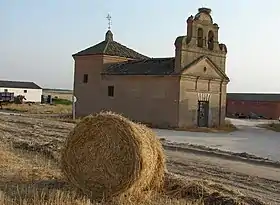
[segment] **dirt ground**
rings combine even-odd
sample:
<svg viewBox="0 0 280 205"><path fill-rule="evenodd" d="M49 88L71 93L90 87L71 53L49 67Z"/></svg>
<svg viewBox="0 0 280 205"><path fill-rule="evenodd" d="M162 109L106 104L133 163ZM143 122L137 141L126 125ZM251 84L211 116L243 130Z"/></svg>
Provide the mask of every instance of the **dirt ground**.
<svg viewBox="0 0 280 205"><path fill-rule="evenodd" d="M253 197L259 198L269 203L280 204L280 169L265 166L249 164L244 162L222 159L214 157L210 157L188 153L170 151L166 151L169 160L168 167L170 171L190 178L210 180L216 183L226 185L231 191L234 190Z"/></svg>
<svg viewBox="0 0 280 205"><path fill-rule="evenodd" d="M246 196L262 200L268 204L280 204L280 169L277 163L273 167L273 162L267 163L258 163L253 160L242 160L232 157L224 157L226 153L213 154L209 154L209 150L198 149L190 147L187 149L175 149L173 148L180 145L174 145L172 149L170 146L165 146L165 150L168 160L167 165L170 172L179 175L187 180L203 180L213 187L217 190L221 190L225 193L241 197ZM0 142L9 143L16 149L34 151L42 153L49 159L55 162L59 161L60 151L69 132L75 124L63 122L53 119L42 119L26 116L6 115L0 114ZM253 200L247 204L262 204Z"/></svg>

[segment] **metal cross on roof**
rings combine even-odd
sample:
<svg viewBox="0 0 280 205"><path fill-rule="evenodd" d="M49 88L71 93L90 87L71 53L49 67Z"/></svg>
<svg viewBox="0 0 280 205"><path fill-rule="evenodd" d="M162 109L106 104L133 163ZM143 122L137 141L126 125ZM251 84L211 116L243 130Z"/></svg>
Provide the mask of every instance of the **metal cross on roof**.
<svg viewBox="0 0 280 205"><path fill-rule="evenodd" d="M110 31L112 23L110 14L108 14L106 18L108 19L108 28Z"/></svg>

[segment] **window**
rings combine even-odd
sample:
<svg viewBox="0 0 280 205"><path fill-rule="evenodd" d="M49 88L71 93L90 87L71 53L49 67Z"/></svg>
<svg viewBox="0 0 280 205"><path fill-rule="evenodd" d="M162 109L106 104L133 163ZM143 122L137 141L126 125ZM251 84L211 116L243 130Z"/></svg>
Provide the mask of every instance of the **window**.
<svg viewBox="0 0 280 205"><path fill-rule="evenodd" d="M209 50L213 50L214 48L214 35L213 31L209 31L208 36L208 48Z"/></svg>
<svg viewBox="0 0 280 205"><path fill-rule="evenodd" d="M202 28L198 28L197 35L197 46L202 48L203 46L203 29Z"/></svg>
<svg viewBox="0 0 280 205"><path fill-rule="evenodd" d="M8 92L8 89L4 89L4 92Z"/></svg>
<svg viewBox="0 0 280 205"><path fill-rule="evenodd" d="M195 90L197 90L198 86L198 81L199 77L197 77L195 83Z"/></svg>
<svg viewBox="0 0 280 205"><path fill-rule="evenodd" d="M83 79L83 83L88 83L88 74L84 74Z"/></svg>
<svg viewBox="0 0 280 205"><path fill-rule="evenodd" d="M108 86L108 96L113 97L114 95L114 86Z"/></svg>
<svg viewBox="0 0 280 205"><path fill-rule="evenodd" d="M24 90L24 93L27 93L27 90Z"/></svg>

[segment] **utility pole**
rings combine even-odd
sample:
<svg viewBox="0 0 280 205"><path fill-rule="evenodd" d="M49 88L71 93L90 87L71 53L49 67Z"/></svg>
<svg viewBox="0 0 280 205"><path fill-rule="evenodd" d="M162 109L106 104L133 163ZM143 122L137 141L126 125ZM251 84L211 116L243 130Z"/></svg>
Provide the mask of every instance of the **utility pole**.
<svg viewBox="0 0 280 205"><path fill-rule="evenodd" d="M75 104L77 100L77 99L73 94L72 97L72 119L75 120L76 119L75 110Z"/></svg>

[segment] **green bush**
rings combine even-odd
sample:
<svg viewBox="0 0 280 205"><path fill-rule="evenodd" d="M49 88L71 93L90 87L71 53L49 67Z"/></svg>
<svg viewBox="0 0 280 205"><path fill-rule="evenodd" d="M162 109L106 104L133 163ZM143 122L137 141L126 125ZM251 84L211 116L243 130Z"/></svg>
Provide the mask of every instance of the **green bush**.
<svg viewBox="0 0 280 205"><path fill-rule="evenodd" d="M73 104L72 103L72 101L66 99L54 98L52 100L53 104L69 105Z"/></svg>

